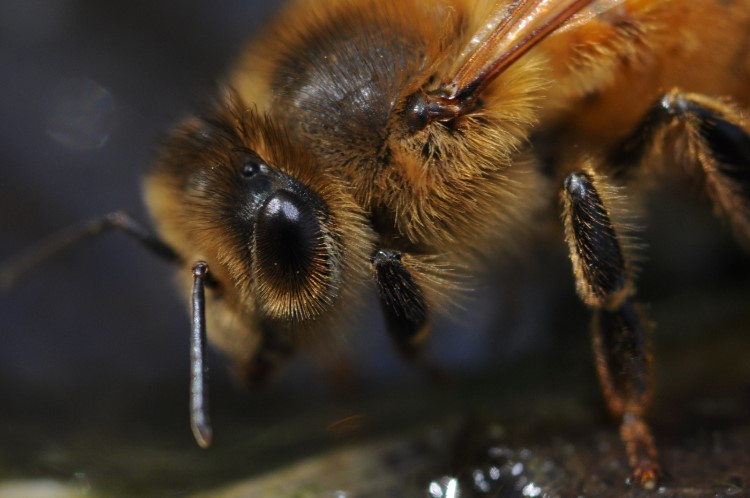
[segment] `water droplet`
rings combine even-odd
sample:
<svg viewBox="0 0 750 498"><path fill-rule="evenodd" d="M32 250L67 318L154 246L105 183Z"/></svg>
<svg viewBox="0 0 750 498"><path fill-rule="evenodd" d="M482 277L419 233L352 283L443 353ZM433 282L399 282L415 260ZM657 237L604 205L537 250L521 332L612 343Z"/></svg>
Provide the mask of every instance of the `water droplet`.
<svg viewBox="0 0 750 498"><path fill-rule="evenodd" d="M428 493L431 498L442 498L443 494L443 491L441 485L436 481L432 481L429 485L428 489Z"/></svg>
<svg viewBox="0 0 750 498"><path fill-rule="evenodd" d="M488 483L482 470L475 469L472 474L473 479L475 488L479 491L485 493L489 493L491 489L490 484Z"/></svg>
<svg viewBox="0 0 750 498"><path fill-rule="evenodd" d="M430 498L460 498L461 494L457 478L447 476L431 482L428 487L428 493Z"/></svg>
<svg viewBox="0 0 750 498"><path fill-rule="evenodd" d="M532 482L527 484L522 491L523 496L530 497L534 498L540 496L542 492L541 488L537 486Z"/></svg>
<svg viewBox="0 0 750 498"><path fill-rule="evenodd" d="M489 475L492 480L496 480L500 479L501 475L501 472L499 468L495 466L491 466L489 470Z"/></svg>

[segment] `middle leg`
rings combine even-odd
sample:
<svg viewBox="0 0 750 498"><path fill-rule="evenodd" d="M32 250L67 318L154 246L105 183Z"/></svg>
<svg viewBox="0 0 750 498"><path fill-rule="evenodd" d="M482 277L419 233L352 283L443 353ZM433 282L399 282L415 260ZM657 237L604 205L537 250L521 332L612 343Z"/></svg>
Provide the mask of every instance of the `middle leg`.
<svg viewBox="0 0 750 498"><path fill-rule="evenodd" d="M385 319L387 329L400 353L408 360L414 360L420 351L420 347L429 332L428 305L423 289L416 281L400 251L380 249L375 252L371 260L373 275L377 283L381 306Z"/></svg>
<svg viewBox="0 0 750 498"><path fill-rule="evenodd" d="M380 249L375 251L371 259L371 271L377 286L381 307L389 334L400 355L405 359L418 365L434 380L443 381L445 377L441 369L424 358L422 347L430 333L431 325L431 317L436 311L449 310L455 306L466 289L460 265L452 264L443 257L435 255L416 255L391 249Z"/></svg>

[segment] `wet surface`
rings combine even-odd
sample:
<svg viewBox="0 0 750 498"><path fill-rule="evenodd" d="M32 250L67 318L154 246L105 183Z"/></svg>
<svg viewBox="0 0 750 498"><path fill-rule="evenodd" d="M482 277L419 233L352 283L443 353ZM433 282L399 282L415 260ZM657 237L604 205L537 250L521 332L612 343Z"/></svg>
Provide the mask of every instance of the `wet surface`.
<svg viewBox="0 0 750 498"><path fill-rule="evenodd" d="M187 424L185 383L145 386L100 390L61 397L51 393L13 393L0 416L0 476L8 483L49 480L74 496L169 496L410 497L643 496L750 496L750 362L746 361L750 340L744 325L750 322L750 308L715 317L716 333L702 334L685 315L680 342L659 343L659 389L651 418L668 477L663 486L650 495L626 486L628 471L615 424L606 417L586 354L534 355L498 372L475 378L458 378L442 385L418 382L409 385L363 385L346 393L326 391L312 393L288 388L262 390L251 395L221 386L214 394L217 438L213 448L201 452L192 441ZM726 306L727 300L717 295L716 307Z"/></svg>

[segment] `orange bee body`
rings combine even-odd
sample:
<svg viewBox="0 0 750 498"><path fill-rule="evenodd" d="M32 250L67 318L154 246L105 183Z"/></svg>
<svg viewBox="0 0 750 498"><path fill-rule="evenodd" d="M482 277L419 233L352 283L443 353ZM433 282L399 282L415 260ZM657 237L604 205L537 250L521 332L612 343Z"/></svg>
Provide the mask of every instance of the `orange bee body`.
<svg viewBox="0 0 750 498"><path fill-rule="evenodd" d="M586 146L602 149L632 131L652 103L672 88L679 87L691 92L732 98L736 103L746 106L750 103L750 3L743 1L734 2L649 0L645 1L631 0L605 12L598 18L589 19L583 24L558 34L542 45L551 67L550 105L544 106L552 111L544 113L554 122L564 122L576 142Z"/></svg>

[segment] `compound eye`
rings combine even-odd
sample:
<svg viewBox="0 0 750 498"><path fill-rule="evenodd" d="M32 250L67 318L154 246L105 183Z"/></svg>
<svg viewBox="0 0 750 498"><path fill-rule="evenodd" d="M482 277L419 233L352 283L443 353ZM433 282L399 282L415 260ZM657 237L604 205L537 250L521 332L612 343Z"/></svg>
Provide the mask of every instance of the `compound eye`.
<svg viewBox="0 0 750 498"><path fill-rule="evenodd" d="M256 255L259 271L271 279L271 283L280 287L285 287L290 284L300 285L315 272L316 262L325 257L321 227L314 209L302 198L296 194L285 190L281 190L274 193L267 198L259 211L255 229Z"/></svg>

